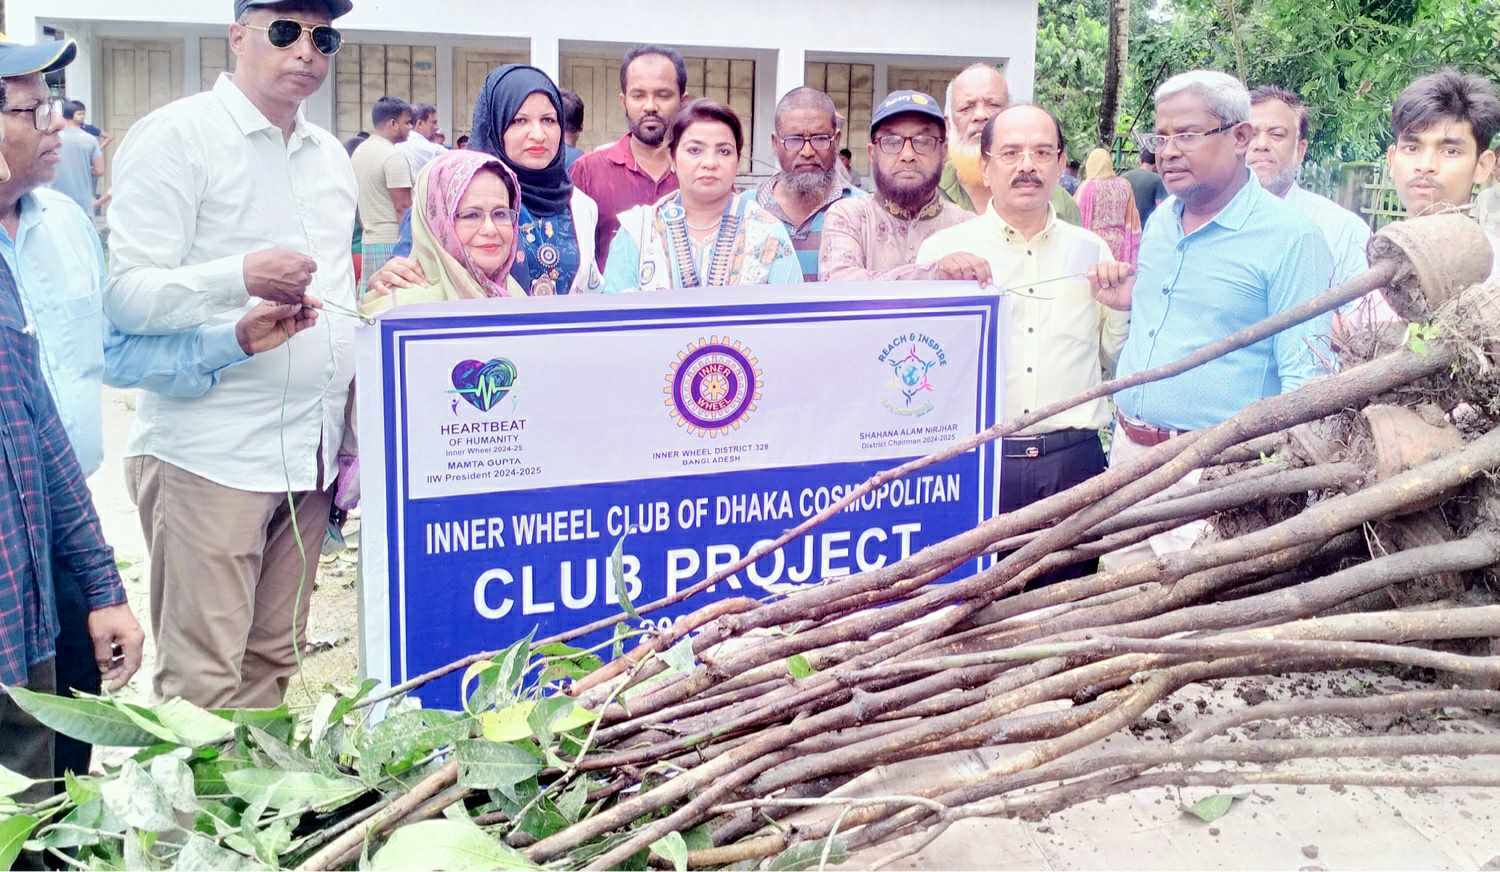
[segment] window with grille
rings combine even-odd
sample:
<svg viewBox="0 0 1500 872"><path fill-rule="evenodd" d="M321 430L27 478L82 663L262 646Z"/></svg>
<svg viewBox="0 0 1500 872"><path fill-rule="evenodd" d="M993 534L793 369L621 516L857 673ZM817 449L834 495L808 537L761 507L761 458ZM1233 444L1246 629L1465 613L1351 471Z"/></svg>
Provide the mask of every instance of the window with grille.
<svg viewBox="0 0 1500 872"><path fill-rule="evenodd" d="M827 62L809 62L805 65L804 78L805 84L829 94L837 110L845 119L846 138L842 146L851 149L853 169L857 175L867 175L869 171L867 148L869 141L869 129L874 102L874 65Z"/></svg>

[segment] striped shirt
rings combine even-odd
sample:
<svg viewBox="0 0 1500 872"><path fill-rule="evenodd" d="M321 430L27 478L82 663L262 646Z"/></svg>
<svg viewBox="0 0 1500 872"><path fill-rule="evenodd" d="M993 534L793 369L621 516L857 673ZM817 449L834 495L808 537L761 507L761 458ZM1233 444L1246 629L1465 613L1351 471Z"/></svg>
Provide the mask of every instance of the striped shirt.
<svg viewBox="0 0 1500 872"><path fill-rule="evenodd" d="M801 266L805 283L819 281L819 257L823 228L829 207L845 198L862 198L870 196L848 182L847 176L840 176L840 182L829 193L822 204L799 224L794 223L787 215L775 198L774 189L779 176L763 181L756 190L756 201L785 225L791 238Z"/></svg>

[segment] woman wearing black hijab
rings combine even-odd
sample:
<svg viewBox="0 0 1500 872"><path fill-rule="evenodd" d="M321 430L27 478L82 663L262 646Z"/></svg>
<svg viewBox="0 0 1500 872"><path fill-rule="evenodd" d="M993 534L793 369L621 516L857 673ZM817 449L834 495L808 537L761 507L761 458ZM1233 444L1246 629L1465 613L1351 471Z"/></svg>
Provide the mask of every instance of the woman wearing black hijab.
<svg viewBox="0 0 1500 872"><path fill-rule="evenodd" d="M510 275L532 296L598 291L602 283L594 252L598 207L592 199L572 186L565 169L562 142L562 103L559 89L543 71L531 66L511 63L491 71L476 102L469 148L495 155L515 173L521 184L519 231L520 253ZM380 291L428 284L410 256L409 218L396 251L401 257L392 258L371 280L371 288Z"/></svg>

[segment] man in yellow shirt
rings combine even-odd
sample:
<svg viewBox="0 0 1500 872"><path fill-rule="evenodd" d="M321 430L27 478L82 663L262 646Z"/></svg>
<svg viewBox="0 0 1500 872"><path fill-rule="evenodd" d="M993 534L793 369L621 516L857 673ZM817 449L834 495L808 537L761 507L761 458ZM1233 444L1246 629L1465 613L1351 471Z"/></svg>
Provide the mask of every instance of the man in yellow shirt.
<svg viewBox="0 0 1500 872"><path fill-rule="evenodd" d="M1097 300L1084 273L1099 263L1113 261L1107 242L1091 232L1059 220L1050 200L1059 182L1066 157L1064 137L1055 117L1038 106L1017 105L999 112L986 126L981 137L981 162L991 201L976 219L934 234L920 248L917 263L932 263L954 252L970 252L987 260L1003 296L1000 343L1002 390L997 420L1011 420L1094 387L1113 366L1127 333L1129 313ZM1099 400L1066 411L1002 440L997 510L1010 512L1079 483L1107 469L1098 432L1111 422L1108 402ZM1080 576L1094 571L1086 562L1043 577L1042 582Z"/></svg>

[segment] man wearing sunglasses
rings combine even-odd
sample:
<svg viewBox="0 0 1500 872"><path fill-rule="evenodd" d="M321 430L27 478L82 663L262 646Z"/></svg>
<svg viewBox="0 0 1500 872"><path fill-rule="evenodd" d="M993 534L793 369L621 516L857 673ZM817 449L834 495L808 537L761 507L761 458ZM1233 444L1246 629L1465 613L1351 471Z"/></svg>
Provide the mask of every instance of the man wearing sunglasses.
<svg viewBox="0 0 1500 872"><path fill-rule="evenodd" d="M834 203L828 210L822 233L819 269L822 281L888 281L934 279L988 282L991 274L986 260L966 252L950 254L931 264L916 264L918 249L934 233L967 221L974 216L942 197L938 191L944 155L944 116L934 97L920 92L903 90L890 93L874 110L867 149L876 191L872 197L848 198Z"/></svg>
<svg viewBox="0 0 1500 872"><path fill-rule="evenodd" d="M171 103L134 123L116 157L107 312L121 330L141 334L171 334L235 321L259 299L322 310L316 322L270 354L257 355L230 369L203 396L187 401L144 390L126 452L127 484L138 508L149 553L153 633L158 648L152 690L161 697L180 696L202 706L266 707L278 705L296 668L293 629L302 637L329 510L353 373L353 334L354 280L349 252L357 197L355 175L341 142L306 119L302 103L324 83L341 38L330 22L353 7L349 0L237 1L228 39L236 66L208 91Z"/></svg>
<svg viewBox="0 0 1500 872"><path fill-rule="evenodd" d="M1127 263L1102 264L1089 272L1099 296L1131 312L1131 329L1121 354L1117 375L1123 377L1180 359L1199 348L1299 304L1327 289L1334 271L1333 256L1321 232L1293 206L1264 188L1245 162L1254 136L1250 95L1240 81L1219 71L1192 71L1169 78L1156 92L1155 133L1140 136L1140 148L1154 152L1169 198L1153 214L1143 231L1137 268ZM1219 424L1258 399L1293 390L1322 372L1316 349L1331 332L1331 320L1326 314L1180 375L1122 391L1114 397L1117 411L1110 465L1129 463L1151 448L1182 433ZM1105 569L1191 546L1207 525L1197 521L1105 558ZM1182 485L1197 481L1194 473Z"/></svg>
<svg viewBox="0 0 1500 872"><path fill-rule="evenodd" d="M807 282L819 281L819 255L822 233L829 207L843 199L866 197L837 168L837 152L841 131L834 102L826 93L809 87L799 87L788 92L778 103L775 111L772 144L781 168L780 172L760 185L756 192L757 203L769 211L787 227Z"/></svg>

